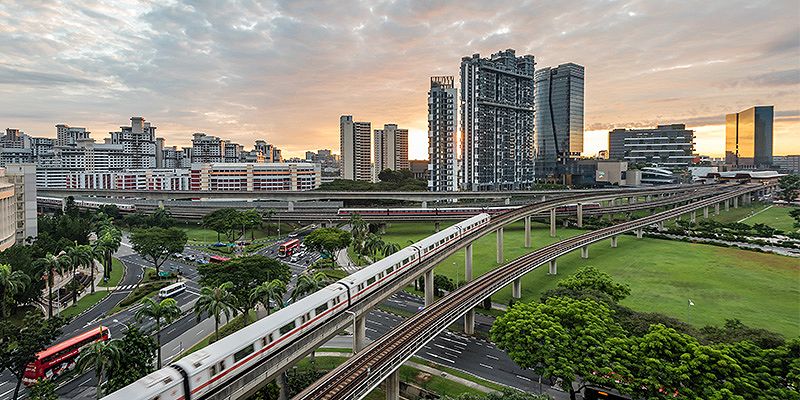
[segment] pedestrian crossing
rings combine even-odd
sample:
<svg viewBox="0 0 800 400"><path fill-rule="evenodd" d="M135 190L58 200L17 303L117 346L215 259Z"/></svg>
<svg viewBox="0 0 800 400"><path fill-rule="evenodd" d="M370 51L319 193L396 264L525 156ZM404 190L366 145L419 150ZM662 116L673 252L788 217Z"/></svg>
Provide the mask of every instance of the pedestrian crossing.
<svg viewBox="0 0 800 400"><path fill-rule="evenodd" d="M129 285L117 286L116 289L118 291L126 291L131 290L136 287L136 284L133 284Z"/></svg>
<svg viewBox="0 0 800 400"><path fill-rule="evenodd" d="M359 271L362 267L361 267L354 265L350 265L348 266L343 266L342 268L345 272L352 273Z"/></svg>

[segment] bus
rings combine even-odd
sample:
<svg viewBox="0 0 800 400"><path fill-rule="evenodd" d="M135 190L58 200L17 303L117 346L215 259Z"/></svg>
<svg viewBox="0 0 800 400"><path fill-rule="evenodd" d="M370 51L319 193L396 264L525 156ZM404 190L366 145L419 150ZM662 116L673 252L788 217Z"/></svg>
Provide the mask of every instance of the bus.
<svg viewBox="0 0 800 400"><path fill-rule="evenodd" d="M185 291L187 289L184 282L180 282L170 285L159 290L159 298L165 298L174 297L175 295Z"/></svg>
<svg viewBox="0 0 800 400"><path fill-rule="evenodd" d="M107 327L101 326L54 345L38 353L35 360L27 365L24 373L22 381L26 386L30 386L36 383L38 379L47 380L54 379L75 366L76 361L80 351L95 342L100 341L108 341L111 337L110 331Z"/></svg>
<svg viewBox="0 0 800 400"><path fill-rule="evenodd" d="M284 257L292 255L295 251L300 245L300 239L292 239L280 245L279 250L279 256Z"/></svg>
<svg viewBox="0 0 800 400"><path fill-rule="evenodd" d="M222 256L217 255L213 255L209 257L209 262L212 263L222 263L230 260L230 258Z"/></svg>
<svg viewBox="0 0 800 400"><path fill-rule="evenodd" d="M590 387L585 387L583 396L584 400L631 400L631 398L626 396L621 395L614 391L613 390L600 387Z"/></svg>

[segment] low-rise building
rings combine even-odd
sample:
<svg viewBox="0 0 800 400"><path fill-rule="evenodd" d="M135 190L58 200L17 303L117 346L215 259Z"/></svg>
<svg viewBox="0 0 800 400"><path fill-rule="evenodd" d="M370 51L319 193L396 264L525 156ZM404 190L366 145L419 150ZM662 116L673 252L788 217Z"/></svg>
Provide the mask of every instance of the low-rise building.
<svg viewBox="0 0 800 400"><path fill-rule="evenodd" d="M251 191L300 191L317 189L321 183L320 165L316 164L300 162L302 163L251 163L193 164L190 173L190 190Z"/></svg>
<svg viewBox="0 0 800 400"><path fill-rule="evenodd" d="M800 155L787 155L785 156L773 156L773 165L783 172L792 173L800 173Z"/></svg>
<svg viewBox="0 0 800 400"><path fill-rule="evenodd" d="M694 147L694 131L687 129L684 124L673 124L669 125L659 125L654 129L615 129L609 132L609 159L625 161L630 163L655 165L666 168L685 167L691 165L695 156L693 155Z"/></svg>

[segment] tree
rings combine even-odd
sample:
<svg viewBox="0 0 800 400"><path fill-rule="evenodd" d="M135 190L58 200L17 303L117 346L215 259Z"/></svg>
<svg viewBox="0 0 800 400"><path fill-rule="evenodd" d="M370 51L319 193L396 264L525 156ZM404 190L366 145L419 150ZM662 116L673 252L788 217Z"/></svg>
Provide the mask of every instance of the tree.
<svg viewBox="0 0 800 400"><path fill-rule="evenodd" d="M60 317L45 320L40 313L28 312L21 325L17 326L7 319L0 319L0 371L7 370L17 379L13 399L17 399L22 378L27 365L36 359L36 354L44 349L61 334L60 328L64 322Z"/></svg>
<svg viewBox="0 0 800 400"><path fill-rule="evenodd" d="M166 261L169 256L174 253L182 252L187 242L187 236L184 230L173 228L166 228L155 227L151 228L134 230L130 238L134 250L153 263L154 267L159 274L161 265Z"/></svg>
<svg viewBox="0 0 800 400"><path fill-rule="evenodd" d="M592 381L596 373L606 371L604 342L608 339L622 334L622 328L613 320L613 311L605 304L588 299L580 300L564 297L551 297L544 303L517 303L495 321L490 331L491 339L502 349L521 367L532 369L545 378L560 379L560 386L569 393L572 400L576 400L576 394L581 388L576 389L573 383L582 378L585 382Z"/></svg>
<svg viewBox="0 0 800 400"><path fill-rule="evenodd" d="M119 339L112 339L107 341L97 341L86 347L82 350L77 360L77 367L79 371L85 372L89 369L94 369L97 382L96 393L96 400L102 398L102 386L109 371L116 369L123 355L120 350Z"/></svg>
<svg viewBox="0 0 800 400"><path fill-rule="evenodd" d="M271 231L272 219L275 215L277 210L273 209L269 209L263 213L263 219L264 217L267 221L267 226L266 224L268 236L269 235Z"/></svg>
<svg viewBox="0 0 800 400"><path fill-rule="evenodd" d="M297 284L291 296L293 303L299 298L301 298L308 294L313 293L327 286L331 281L327 275L322 272L317 272L311 275L309 272L302 274L298 277Z"/></svg>
<svg viewBox="0 0 800 400"><path fill-rule="evenodd" d="M446 395L441 399L446 400L550 400L551 398L546 395L537 395L506 388L501 392L494 391L487 394L479 394L464 393L458 396L453 397Z"/></svg>
<svg viewBox="0 0 800 400"><path fill-rule="evenodd" d="M360 214L355 213L350 216L349 220L349 224L351 228L352 240L353 245L355 250L360 253L362 250L364 242L366 236L369 232L369 224L365 221L363 219Z"/></svg>
<svg viewBox="0 0 800 400"><path fill-rule="evenodd" d="M170 228L175 225L175 221L170 212L162 208L157 208L149 217L148 226L153 227Z"/></svg>
<svg viewBox="0 0 800 400"><path fill-rule="evenodd" d="M255 306L249 301L252 290L263 283L277 279L285 283L291 279L291 271L288 266L274 259L259 255L235 258L218 265L210 264L198 266L199 281L202 286L217 287L227 282L231 282L233 286L229 290L234 297L237 310L243 313Z"/></svg>
<svg viewBox="0 0 800 400"><path fill-rule="evenodd" d="M106 389L106 393L111 393L128 385L145 376L156 369L154 368L158 345L153 337L144 333L135 326L130 326L119 343L120 352L124 355L120 360L116 368L109 374Z"/></svg>
<svg viewBox="0 0 800 400"><path fill-rule="evenodd" d="M800 208L794 208L789 212L789 216L790 216L795 220L794 225L796 227L800 228Z"/></svg>
<svg viewBox="0 0 800 400"><path fill-rule="evenodd" d="M7 318L10 316L10 308L15 304L14 297L16 294L24 290L26 286L30 283L30 278L21 271L13 270L11 265L5 264L0 264L0 316Z"/></svg>
<svg viewBox="0 0 800 400"><path fill-rule="evenodd" d="M374 260L382 250L385 246L385 244L381 238L377 235L370 233L366 235L361 251L361 254L370 256Z"/></svg>
<svg viewBox="0 0 800 400"><path fill-rule="evenodd" d="M756 328L752 328L744 324L738 319L727 319L722 327L708 326L701 328L700 331L702 338L712 343L734 343L744 341L749 341L763 349L768 349L777 348L785 344L785 340L780 334L764 329Z"/></svg>
<svg viewBox="0 0 800 400"><path fill-rule="evenodd" d="M263 220L261 216L256 209L252 209L241 212L241 218L244 227L251 230L251 240L254 240L254 230L262 226L263 224Z"/></svg>
<svg viewBox="0 0 800 400"><path fill-rule="evenodd" d="M454 281L450 278L444 275L435 274L434 279L434 290L437 296L443 296L443 291L452 292L456 287Z"/></svg>
<svg viewBox="0 0 800 400"><path fill-rule="evenodd" d="M47 273L45 274L48 288L48 318L53 317L53 293L54 277L56 274L61 275L65 272L65 261L62 257L56 256L47 252L46 256L36 261L36 263Z"/></svg>
<svg viewBox="0 0 800 400"><path fill-rule="evenodd" d="M386 257L390 255L395 253L401 249L401 247L399 244L391 242L387 242L381 250L382 253L384 257Z"/></svg>
<svg viewBox="0 0 800 400"><path fill-rule="evenodd" d="M224 314L227 320L230 320L231 312L236 309L236 299L229 291L233 286L232 282L227 282L215 287L211 287L205 286L201 288L201 293L194 307L198 322L200 321L203 313L207 313L215 318L215 339L219 340L219 328L220 316Z"/></svg>
<svg viewBox="0 0 800 400"><path fill-rule="evenodd" d="M104 277L107 279L112 269L113 262L112 259L113 255L119 248L122 242L122 231L111 224L103 224L98 230L98 239L94 244L96 251L100 253L104 271Z"/></svg>
<svg viewBox="0 0 800 400"><path fill-rule="evenodd" d="M35 264L35 254L41 254L40 249L35 246L18 243L0 252L0 264L7 264L13 266L13 271L19 271L28 277L31 280L26 284L22 290L16 292L13 298L15 304L30 304L41 301L43 292L46 286L46 282L44 278L44 269L40 266Z"/></svg>
<svg viewBox="0 0 800 400"><path fill-rule="evenodd" d="M307 246L312 249L328 255L329 257L333 258L338 251L347 247L353 242L353 238L349 232L335 228L320 228L305 237L304 241Z"/></svg>
<svg viewBox="0 0 800 400"><path fill-rule="evenodd" d="M234 241L236 232L238 232L242 225L242 215L238 210L230 208L222 208L205 215L203 218L203 226L218 233L217 241L219 241L221 234L224 234L230 242Z"/></svg>
<svg viewBox="0 0 800 400"><path fill-rule="evenodd" d="M270 315L271 309L271 303L274 302L279 309L283 304L283 298L286 292L286 284L282 281L278 279L273 279L275 280L265 282L251 290L250 299L253 304L261 304L266 309L267 315Z"/></svg>
<svg viewBox="0 0 800 400"><path fill-rule="evenodd" d="M92 287L93 285L94 257L93 249L89 245L85 245L74 243L71 247L67 249L65 256L68 262L67 266L72 275L71 287L72 291L73 304L77 302L77 294L79 287L77 279L77 273L80 268L85 266L89 266L92 273Z"/></svg>
<svg viewBox="0 0 800 400"><path fill-rule="evenodd" d="M585 266L578 269L575 274L559 281L557 285L560 288L564 288L577 292L600 293L610 296L616 302L620 301L630 294L630 289L628 285L616 282L607 274L592 266Z"/></svg>
<svg viewBox="0 0 800 400"><path fill-rule="evenodd" d="M29 400L58 400L58 396L56 392L56 384L51 380L43 380L39 378L36 383L32 385L29 389Z"/></svg>
<svg viewBox="0 0 800 400"><path fill-rule="evenodd" d="M778 185L782 192L782 199L788 202L793 202L797 197L800 190L800 174L793 174L780 177Z"/></svg>
<svg viewBox="0 0 800 400"><path fill-rule="evenodd" d="M151 318L155 320L156 338L158 352L157 363L157 368L161 369L161 337L162 323L167 326L181 315L181 311L176 302L173 298L167 298L157 302L148 297L141 301L142 307L136 311L135 316L136 320L141 323L141 320L145 318Z"/></svg>

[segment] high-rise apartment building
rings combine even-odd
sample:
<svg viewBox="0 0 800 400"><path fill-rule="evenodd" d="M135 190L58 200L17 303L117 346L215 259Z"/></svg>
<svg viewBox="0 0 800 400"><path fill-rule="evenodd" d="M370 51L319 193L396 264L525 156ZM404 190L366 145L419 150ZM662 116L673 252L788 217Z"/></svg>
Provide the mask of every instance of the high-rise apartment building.
<svg viewBox="0 0 800 400"><path fill-rule="evenodd" d="M535 93L535 167L537 180L546 180L562 176L565 171L564 165L571 160L578 158L583 150L584 118L584 67L573 63L566 63L553 68L548 67L537 70L534 77Z"/></svg>
<svg viewBox="0 0 800 400"><path fill-rule="evenodd" d="M517 57L511 48L494 54L489 58L481 58L479 54L462 58L460 70L461 91L462 163L462 187L466 190L509 190L529 187L534 181L534 68L535 64L533 54Z"/></svg>
<svg viewBox="0 0 800 400"><path fill-rule="evenodd" d="M130 156L130 168L139 169L156 168L156 140L155 135L156 127L153 126L142 117L131 117L131 127L120 127L120 131L116 132L110 132L111 137L110 144L117 145L122 145L126 154Z"/></svg>
<svg viewBox="0 0 800 400"><path fill-rule="evenodd" d="M458 191L457 133L458 106L457 90L454 85L454 76L436 76L431 78L428 96L428 168L429 174L428 187L429 191Z"/></svg>
<svg viewBox="0 0 800 400"><path fill-rule="evenodd" d="M609 132L608 140L609 146L609 159L614 160L626 161L631 164L641 163L650 164L666 168L684 167L691 165L694 157L694 131L687 129L684 124L673 124L669 125L659 125L654 129L615 129Z"/></svg>
<svg viewBox="0 0 800 400"><path fill-rule="evenodd" d="M225 142L218 137L205 134L206 133L198 132L193 134L192 143L192 148L191 163L219 163L224 162L225 156Z"/></svg>
<svg viewBox="0 0 800 400"><path fill-rule="evenodd" d="M397 124L385 124L383 129L378 129L374 130L374 142L375 166L378 173L387 169L394 170L409 169L408 152L408 130L398 128Z"/></svg>
<svg viewBox="0 0 800 400"><path fill-rule="evenodd" d="M340 117L340 141L341 167L341 178L353 180L371 181L371 145L370 141L371 129L371 124L368 122L354 122L352 115L344 115Z"/></svg>
<svg viewBox="0 0 800 400"><path fill-rule="evenodd" d="M773 128L774 106L755 106L740 112L726 115L726 152L725 163L735 168L741 168L748 169L771 166L773 161Z"/></svg>
<svg viewBox="0 0 800 400"><path fill-rule="evenodd" d="M55 146L75 146L78 140L89 139L90 132L81 127L73 127L63 124L56 125L57 131L57 136L55 142Z"/></svg>

